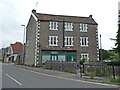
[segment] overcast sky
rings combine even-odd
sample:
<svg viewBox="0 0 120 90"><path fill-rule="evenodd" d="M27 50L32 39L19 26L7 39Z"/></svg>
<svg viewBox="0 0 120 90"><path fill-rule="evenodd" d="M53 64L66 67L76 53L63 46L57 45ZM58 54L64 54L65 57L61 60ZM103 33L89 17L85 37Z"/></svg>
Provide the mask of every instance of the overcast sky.
<svg viewBox="0 0 120 90"><path fill-rule="evenodd" d="M110 38L115 38L116 36L117 29L118 15L118 1L120 0L0 0L0 40L0 48L5 47L10 45L10 43L14 43L17 41L22 42L23 40L23 35L24 27L21 26L21 24L27 25L29 19L31 14L32 9L37 9L37 12L42 13L55 14L64 15L83 16L88 17L89 15L93 15L93 17L98 24L98 30L99 36L101 33L102 39L102 48L108 50L110 49L116 46L114 46L115 42L110 40ZM38 2L37 6L36 8L36 4Z"/></svg>

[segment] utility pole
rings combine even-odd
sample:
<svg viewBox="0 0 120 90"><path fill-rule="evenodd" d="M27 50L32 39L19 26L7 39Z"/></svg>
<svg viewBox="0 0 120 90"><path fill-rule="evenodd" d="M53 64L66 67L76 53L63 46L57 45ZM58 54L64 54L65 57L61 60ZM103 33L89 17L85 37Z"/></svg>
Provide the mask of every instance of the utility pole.
<svg viewBox="0 0 120 90"><path fill-rule="evenodd" d="M23 25L20 25L24 27L23 40L23 45L22 56L22 60L21 64L24 64L25 60L25 25L21 24Z"/></svg>
<svg viewBox="0 0 120 90"><path fill-rule="evenodd" d="M4 63L5 57L5 44L3 44L2 49L2 63Z"/></svg>
<svg viewBox="0 0 120 90"><path fill-rule="evenodd" d="M102 45L101 34L100 35L100 56L102 62Z"/></svg>

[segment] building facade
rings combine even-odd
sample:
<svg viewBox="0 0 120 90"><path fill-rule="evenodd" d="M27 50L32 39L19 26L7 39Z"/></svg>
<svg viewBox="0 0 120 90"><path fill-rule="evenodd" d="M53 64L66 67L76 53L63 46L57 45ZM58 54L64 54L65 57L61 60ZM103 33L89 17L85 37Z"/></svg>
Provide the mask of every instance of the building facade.
<svg viewBox="0 0 120 90"><path fill-rule="evenodd" d="M10 62L19 62L20 63L21 62L22 64L22 58L23 48L23 44L20 42L15 42L14 44L10 44L10 46L8 47L10 47L8 51L9 53L9 57L8 58Z"/></svg>
<svg viewBox="0 0 120 90"><path fill-rule="evenodd" d="M46 62L47 60L56 61L69 61L76 62L83 59L87 62L99 60L99 56L98 37L98 28L97 30L98 25L92 17L92 15L91 15L88 17L69 16L59 15L44 14L40 13L36 13L36 10L32 10L32 13L27 26L26 29L26 55L25 64L30 65L39 65Z"/></svg>

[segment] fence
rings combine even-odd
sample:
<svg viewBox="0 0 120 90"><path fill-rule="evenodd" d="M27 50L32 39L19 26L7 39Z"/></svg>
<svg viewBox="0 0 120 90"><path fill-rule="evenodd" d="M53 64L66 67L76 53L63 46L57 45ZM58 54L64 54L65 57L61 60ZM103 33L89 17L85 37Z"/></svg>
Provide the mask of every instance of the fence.
<svg viewBox="0 0 120 90"><path fill-rule="evenodd" d="M91 77L95 76L99 76L101 77L103 76L115 78L119 77L120 71L120 64L108 64L101 62L97 62L95 63L90 63L82 65L81 64L81 69L80 71L86 75L93 76ZM76 70L76 68L77 70L76 65L77 67L76 62L66 62L52 61L46 61L45 66L44 64L44 68L56 70L69 72L73 73L77 73Z"/></svg>
<svg viewBox="0 0 120 90"><path fill-rule="evenodd" d="M111 63L107 64L109 63L102 63L98 62L100 63L95 63L89 64L91 63L87 64L84 64L84 66L83 70L86 75L90 75L90 73L93 73L94 74L95 72L96 76L105 76L113 78L118 78L120 75L120 65L118 62L117 64Z"/></svg>

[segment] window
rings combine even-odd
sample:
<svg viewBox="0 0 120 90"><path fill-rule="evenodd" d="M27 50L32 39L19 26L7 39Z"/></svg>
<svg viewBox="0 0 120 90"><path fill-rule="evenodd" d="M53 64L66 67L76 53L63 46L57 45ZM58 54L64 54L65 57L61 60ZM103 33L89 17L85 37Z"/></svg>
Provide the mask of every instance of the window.
<svg viewBox="0 0 120 90"><path fill-rule="evenodd" d="M88 37L80 37L80 45L84 47L85 45L87 48L88 44Z"/></svg>
<svg viewBox="0 0 120 90"><path fill-rule="evenodd" d="M86 24L80 24L80 31L83 32L87 32L88 30L88 25Z"/></svg>
<svg viewBox="0 0 120 90"><path fill-rule="evenodd" d="M52 20L49 25L51 31L52 30L58 30L58 22L54 22Z"/></svg>
<svg viewBox="0 0 120 90"><path fill-rule="evenodd" d="M73 37L65 37L65 46L73 46Z"/></svg>
<svg viewBox="0 0 120 90"><path fill-rule="evenodd" d="M65 31L73 31L73 23L65 23Z"/></svg>
<svg viewBox="0 0 120 90"><path fill-rule="evenodd" d="M81 53L81 60L89 61L89 54L87 53Z"/></svg>
<svg viewBox="0 0 120 90"><path fill-rule="evenodd" d="M49 36L49 46L58 46L58 36Z"/></svg>

